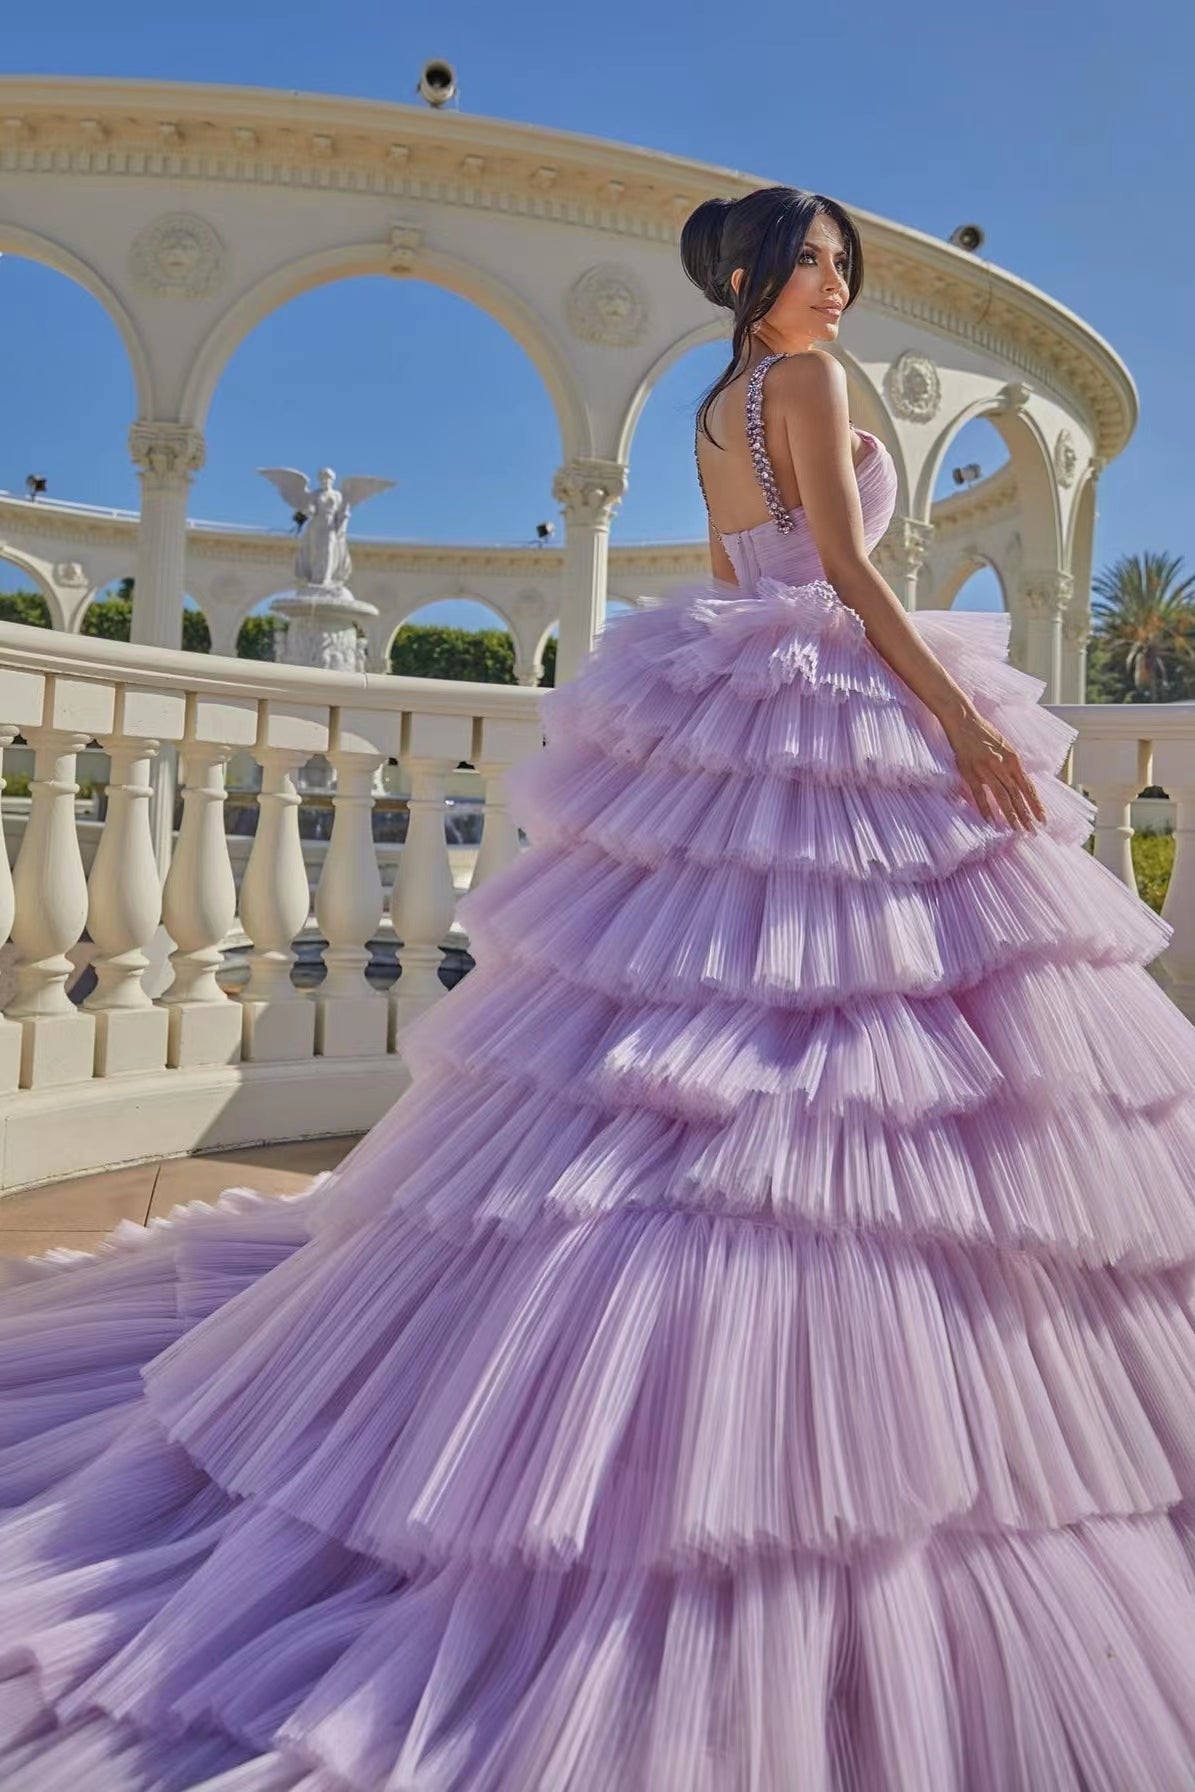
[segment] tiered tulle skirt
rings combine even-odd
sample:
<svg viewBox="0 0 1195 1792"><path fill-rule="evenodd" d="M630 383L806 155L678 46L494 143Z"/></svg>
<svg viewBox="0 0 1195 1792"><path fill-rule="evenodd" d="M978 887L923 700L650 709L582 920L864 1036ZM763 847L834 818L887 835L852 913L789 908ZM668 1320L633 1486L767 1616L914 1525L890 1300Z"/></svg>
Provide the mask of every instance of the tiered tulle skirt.
<svg viewBox="0 0 1195 1792"><path fill-rule="evenodd" d="M1042 685L1008 666L1006 616L918 615L927 641L1022 753L1049 815L1034 835L978 814L939 729L826 586L765 582L745 597L715 584L678 589L658 609L612 620L582 678L543 699L550 749L514 774L511 798L533 846L461 905L479 966L407 1034L415 1085L332 1177L281 1203L239 1190L144 1229L125 1223L92 1255L65 1252L11 1266L0 1304L0 1779L8 1792L185 1792L1172 1792L1195 1785L1195 1586L1188 1500L1195 1486L1195 1347L1189 1274L1195 1230L1195 1032L1146 971L1171 929L1085 851L1093 806L1055 776L1074 731L1037 705Z"/></svg>

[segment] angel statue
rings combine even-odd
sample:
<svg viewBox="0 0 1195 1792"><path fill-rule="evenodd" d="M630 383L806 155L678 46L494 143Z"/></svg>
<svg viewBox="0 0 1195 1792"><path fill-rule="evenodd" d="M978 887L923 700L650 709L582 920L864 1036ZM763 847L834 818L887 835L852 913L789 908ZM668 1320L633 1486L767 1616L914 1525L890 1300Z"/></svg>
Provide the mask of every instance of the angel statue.
<svg viewBox="0 0 1195 1792"><path fill-rule="evenodd" d="M295 573L298 586L322 590L341 590L352 576L352 563L347 542L347 523L353 508L397 483L392 480L363 476L348 477L338 489L334 469L320 468L315 488L309 487L305 473L289 468L263 468L257 470L275 486L298 520L303 519L296 550Z"/></svg>

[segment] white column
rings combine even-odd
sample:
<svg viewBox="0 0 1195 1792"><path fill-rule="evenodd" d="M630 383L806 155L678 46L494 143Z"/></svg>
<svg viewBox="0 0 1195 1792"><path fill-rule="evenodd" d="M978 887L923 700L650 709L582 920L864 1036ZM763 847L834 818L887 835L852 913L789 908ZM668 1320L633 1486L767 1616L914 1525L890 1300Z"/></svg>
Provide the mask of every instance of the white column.
<svg viewBox="0 0 1195 1792"><path fill-rule="evenodd" d="M471 758L472 718L412 713L404 717L401 758L409 782L408 826L392 891L391 916L396 935L403 942L398 956L401 973L391 995L391 1048L398 1046L405 1023L446 993L438 974L442 959L441 945L450 933L455 915L455 892L445 831L445 779L460 762Z"/></svg>
<svg viewBox="0 0 1195 1792"><path fill-rule="evenodd" d="M253 944L248 960L249 976L240 993L244 1020L243 1057L250 1060L299 1061L314 1055L315 1008L306 995L295 987L290 976L295 959L293 941L306 923L310 910L310 896L298 822L301 797L294 783L294 774L310 755L292 750L263 748L255 752L262 769L257 826L242 883L240 909L242 926Z"/></svg>
<svg viewBox="0 0 1195 1792"><path fill-rule="evenodd" d="M141 496L131 630L132 642L176 649L180 646L186 579L186 515L191 481L205 462L204 434L188 424L140 419L131 426L128 449L140 476ZM164 877L169 863L177 778L174 748L166 747L151 764L150 828L160 877Z"/></svg>
<svg viewBox="0 0 1195 1792"><path fill-rule="evenodd" d="M1061 670L1060 675L1061 702L1079 704L1087 702L1087 650L1092 632L1090 613L1072 613L1069 607L1062 618Z"/></svg>
<svg viewBox="0 0 1195 1792"><path fill-rule="evenodd" d="M388 1005L385 995L370 986L365 975L369 961L369 942L376 935L384 909L382 882L372 832L375 774L388 755L376 748L355 751L332 744L327 755L336 775L333 827L315 895L315 914L328 944L323 956L327 975L317 991L316 1051L327 1058L384 1055L388 1041Z"/></svg>
<svg viewBox="0 0 1195 1792"><path fill-rule="evenodd" d="M27 730L26 738L35 755L30 808L13 875L15 910L11 936L17 948L16 995L6 1014L22 1025L21 1087L30 1088L88 1080L93 1073L94 1019L78 1010L65 993L73 967L67 951L79 940L87 920L87 886L75 823L75 757L91 738L88 733L41 727Z"/></svg>
<svg viewBox="0 0 1195 1792"><path fill-rule="evenodd" d="M1027 619L1026 638L1026 671L1047 681L1042 700L1047 703L1061 702L1062 618L1072 593L1073 583L1071 575L1057 568L1023 572L1020 585L1020 602Z"/></svg>
<svg viewBox="0 0 1195 1792"><path fill-rule="evenodd" d="M153 1003L143 981L150 962L146 954L160 923L162 885L150 823L150 768L162 738L180 738L186 721L184 694L121 688L117 693L113 731L100 740L110 759L107 810L89 881L88 930L98 950L93 962L98 986L83 1004L96 1020L95 1075L100 1076L159 1069L167 1062L168 1013Z"/></svg>
<svg viewBox="0 0 1195 1792"><path fill-rule="evenodd" d="M621 463L599 459L576 459L556 471L552 494L560 505L566 522L556 683L560 685L578 673L604 622L607 602L607 570L610 521L627 487L627 467Z"/></svg>
<svg viewBox="0 0 1195 1792"><path fill-rule="evenodd" d="M1150 741L1127 738L1103 738L1081 731L1073 746L1073 782L1087 792L1097 809L1094 827L1094 856L1133 890L1137 889L1131 850L1131 804L1150 779Z"/></svg>
<svg viewBox="0 0 1195 1792"><path fill-rule="evenodd" d="M906 609L911 612L918 608L918 580L934 538L935 525L906 515L894 516L885 533L874 549L871 557L875 565Z"/></svg>

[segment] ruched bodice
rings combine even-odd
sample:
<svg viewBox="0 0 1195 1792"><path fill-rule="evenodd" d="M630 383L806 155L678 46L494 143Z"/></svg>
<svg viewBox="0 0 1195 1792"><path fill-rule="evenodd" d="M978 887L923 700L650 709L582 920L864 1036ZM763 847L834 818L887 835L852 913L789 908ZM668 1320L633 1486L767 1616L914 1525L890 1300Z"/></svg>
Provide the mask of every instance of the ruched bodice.
<svg viewBox="0 0 1195 1792"><path fill-rule="evenodd" d="M769 368L785 356L770 353L757 363L748 379L745 407L746 431L757 479L771 513L767 520L741 531L723 532L713 525L728 553L740 588L749 589L758 578L767 576L793 585L826 578L803 507L787 508L783 503L773 467L767 452L763 422L764 381ZM887 528L893 514L898 484L894 460L885 445L871 431L858 430L869 448L855 470L862 506L866 542L869 554ZM696 473L709 509L698 458Z"/></svg>
<svg viewBox="0 0 1195 1792"><path fill-rule="evenodd" d="M826 577L803 507L788 510L793 525L786 533L772 517L748 529L720 534L741 587L748 588L762 575L794 584ZM887 529L896 504L897 476L893 457L880 439L869 431L858 430L870 447L855 469L869 554Z"/></svg>

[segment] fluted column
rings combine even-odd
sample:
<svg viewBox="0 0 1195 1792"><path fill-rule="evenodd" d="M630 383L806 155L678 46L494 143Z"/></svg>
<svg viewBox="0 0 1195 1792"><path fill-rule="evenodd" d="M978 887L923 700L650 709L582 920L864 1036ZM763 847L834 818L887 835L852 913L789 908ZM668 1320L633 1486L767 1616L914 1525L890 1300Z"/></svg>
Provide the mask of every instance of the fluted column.
<svg viewBox="0 0 1195 1792"><path fill-rule="evenodd" d="M42 726L24 731L35 756L30 808L13 875L15 910L11 934L18 953L15 996L6 1013L23 1027L20 1083L25 1089L86 1080L92 1076L95 1026L93 1017L80 1012L65 993L73 968L68 951L80 938L87 920L87 884L77 836L74 803L78 788L75 778L75 756L89 743L90 733Z"/></svg>
<svg viewBox="0 0 1195 1792"><path fill-rule="evenodd" d="M604 622L607 602L607 574L610 522L627 487L627 468L622 463L600 459L580 458L561 466L554 478L553 495L561 507L566 525L562 587L562 602L556 671L556 684L562 684L578 673Z"/></svg>
<svg viewBox="0 0 1195 1792"><path fill-rule="evenodd" d="M139 474L141 498L130 639L136 643L176 648L180 646L186 579L186 514L191 481L205 462L204 434L192 426L172 421L139 419L131 426L128 449ZM151 765L150 829L160 877L164 877L169 863L177 777L177 759L173 748L166 745Z"/></svg>
<svg viewBox="0 0 1195 1792"><path fill-rule="evenodd" d="M370 987L365 974L370 960L369 942L376 935L384 909L383 888L372 831L375 774L387 756L378 749L351 750L333 744L326 755L336 774L333 826L315 896L315 914L328 944L323 956L327 975L317 991L316 1051L327 1058L384 1055L388 1038L388 1004L384 994Z"/></svg>
<svg viewBox="0 0 1195 1792"><path fill-rule="evenodd" d="M919 575L926 561L935 533L934 524L902 515L894 517L872 554L872 561L909 612L917 609Z"/></svg>
<svg viewBox="0 0 1195 1792"><path fill-rule="evenodd" d="M1071 613L1070 607L1063 613L1061 626L1062 636L1061 645L1060 702L1080 704L1087 702L1087 651L1092 633L1090 613Z"/></svg>
<svg viewBox="0 0 1195 1792"><path fill-rule="evenodd" d="M177 737L183 728L186 701L180 694L119 690L113 732L100 740L110 759L107 811L89 880L88 929L98 951L94 963L97 986L83 1005L96 1021L95 1074L101 1076L158 1069L166 1065L169 1012L153 1003L142 982L150 961L145 954L161 919L162 889L150 822L150 767L160 741L150 730Z"/></svg>
<svg viewBox="0 0 1195 1792"><path fill-rule="evenodd" d="M249 975L240 996L244 1017L243 1056L250 1060L297 1061L312 1057L315 1047L315 1008L306 993L296 988L290 976L295 959L293 941L308 920L310 896L298 820L301 801L294 775L311 755L309 748L259 746L253 751L262 771L257 827L241 887L241 922L253 945L248 961Z"/></svg>
<svg viewBox="0 0 1195 1792"><path fill-rule="evenodd" d="M1039 569L1022 572L1020 584L1020 603L1027 620L1026 635L1026 670L1032 675L1044 679L1046 686L1042 700L1047 703L1061 702L1062 618L1073 591L1073 580L1070 574L1059 569Z"/></svg>

